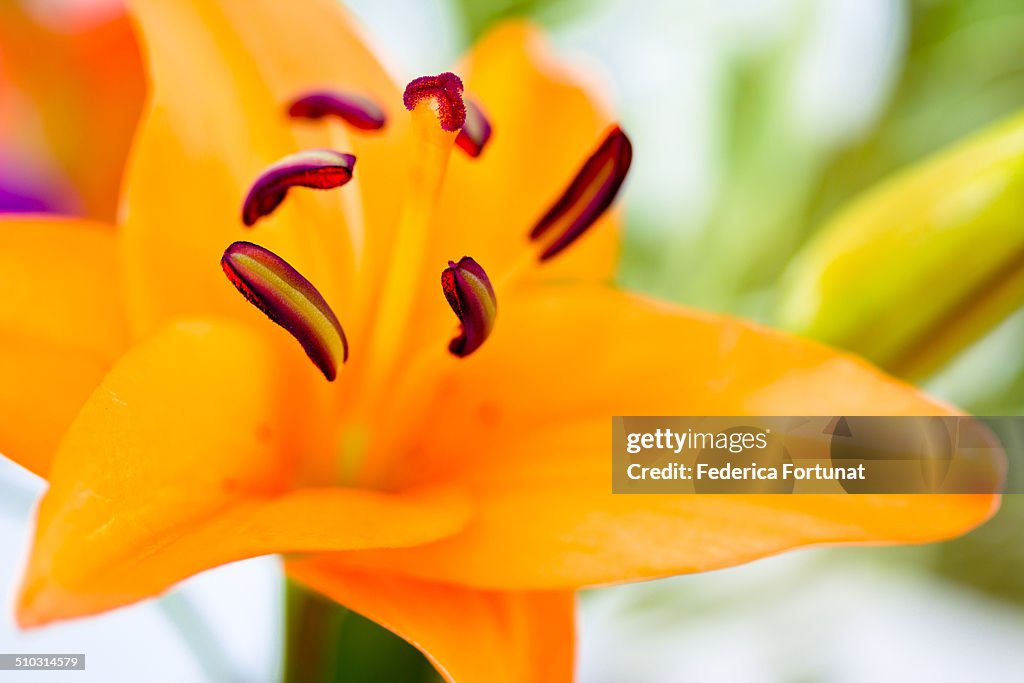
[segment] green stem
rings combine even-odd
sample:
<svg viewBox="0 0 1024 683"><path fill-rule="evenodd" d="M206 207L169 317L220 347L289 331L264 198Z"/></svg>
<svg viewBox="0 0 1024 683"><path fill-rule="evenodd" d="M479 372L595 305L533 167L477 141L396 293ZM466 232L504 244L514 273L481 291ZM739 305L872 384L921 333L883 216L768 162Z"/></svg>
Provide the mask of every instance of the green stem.
<svg viewBox="0 0 1024 683"><path fill-rule="evenodd" d="M425 657L402 639L374 623L332 601L289 581L286 588L286 638L283 679L284 683L390 683L396 681L411 683L426 683L440 680Z"/></svg>

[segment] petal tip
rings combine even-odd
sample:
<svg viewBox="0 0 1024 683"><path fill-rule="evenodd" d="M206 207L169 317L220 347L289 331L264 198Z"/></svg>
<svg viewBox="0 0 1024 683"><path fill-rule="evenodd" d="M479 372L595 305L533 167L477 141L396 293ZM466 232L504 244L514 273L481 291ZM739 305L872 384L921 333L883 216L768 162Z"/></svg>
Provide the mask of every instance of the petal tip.
<svg viewBox="0 0 1024 683"><path fill-rule="evenodd" d="M19 629L26 630L39 628L62 618L59 606L61 601L47 585L37 577L33 579L27 577L18 592L14 612L14 618Z"/></svg>

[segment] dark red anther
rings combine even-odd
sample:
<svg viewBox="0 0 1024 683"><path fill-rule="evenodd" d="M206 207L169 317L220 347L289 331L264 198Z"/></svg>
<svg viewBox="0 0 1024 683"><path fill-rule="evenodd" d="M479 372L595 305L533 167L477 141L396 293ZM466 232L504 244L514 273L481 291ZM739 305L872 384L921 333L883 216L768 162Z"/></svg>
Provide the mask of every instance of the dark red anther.
<svg viewBox="0 0 1024 683"><path fill-rule="evenodd" d="M330 189L340 187L351 180L356 159L353 155L326 149L316 149L303 151L283 158L265 170L256 180L245 199L242 211L242 218L245 225L251 227L262 218L272 213L284 200L289 190L294 187L303 187L317 189Z"/></svg>
<svg viewBox="0 0 1024 683"><path fill-rule="evenodd" d="M551 240L539 255L541 262L552 258L578 239L613 203L629 170L632 159L632 144L620 127L614 126L596 151L588 158L563 194L540 220L530 233L530 238L535 241L550 236Z"/></svg>
<svg viewBox="0 0 1024 683"><path fill-rule="evenodd" d="M475 102L467 99L465 102L466 106L466 120L456 139L456 144L472 158L479 157L492 135L492 127L490 121Z"/></svg>
<svg viewBox="0 0 1024 683"><path fill-rule="evenodd" d="M354 93L330 91L318 91L306 94L295 100L289 107L289 115L293 118L318 119L330 116L338 118L354 128L365 130L378 130L386 124L386 115L378 104L366 97Z"/></svg>
<svg viewBox="0 0 1024 683"><path fill-rule="evenodd" d="M221 265L227 277L245 298L299 341L309 357L329 381L333 381L341 364L348 358L348 346L344 332L335 314L319 292L309 281L278 255L256 244L239 241L229 246L222 256Z"/></svg>
<svg viewBox="0 0 1024 683"><path fill-rule="evenodd" d="M461 323L461 333L449 343L449 351L459 357L465 357L477 350L488 337L493 329L497 312L497 304L494 290L484 269L470 257L464 257L457 263L449 261L449 267L442 272L441 281L444 294L449 304Z"/></svg>

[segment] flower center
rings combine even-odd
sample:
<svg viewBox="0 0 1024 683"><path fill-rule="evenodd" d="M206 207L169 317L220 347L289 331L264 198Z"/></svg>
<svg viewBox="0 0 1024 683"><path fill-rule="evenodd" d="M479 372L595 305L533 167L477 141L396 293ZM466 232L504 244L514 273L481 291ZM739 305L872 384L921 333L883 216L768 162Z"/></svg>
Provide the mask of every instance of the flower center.
<svg viewBox="0 0 1024 683"><path fill-rule="evenodd" d="M368 346L361 351L357 390L345 404L339 425L337 458L329 471L347 483L377 487L387 485L391 461L404 451L391 434L370 434L365 430L379 411L420 411L408 386L411 381L428 381L442 369L426 355L405 369L399 362L425 266L423 260L452 149L458 147L472 158L480 158L491 138L492 126L481 107L463 98L463 82L452 73L417 78L406 87L403 100L410 113L408 149L411 156L410 176L386 270L373 276L382 285L375 299ZM338 318L315 286L277 255L252 242L235 242L224 253L221 264L225 274L246 299L293 336L328 380L333 382L348 356L348 343ZM557 199L528 234L537 249L525 250L518 264L500 274L497 290L517 277L521 270L542 265L574 244L605 212L617 196L630 166L633 151L629 140L618 126L613 126ZM256 179L242 206L242 222L251 228L282 205L292 188L335 189L352 180L355 156L326 148L295 153L273 164ZM441 272L442 292L459 321L459 333L447 343L451 354L461 359L481 349L495 328L498 307L496 289L484 268L467 255ZM376 103L353 93L317 91L295 98L287 112L294 119L337 119L359 130L374 131L386 125L384 112ZM306 474L318 481L329 475L320 468Z"/></svg>
<svg viewBox="0 0 1024 683"><path fill-rule="evenodd" d="M464 99L462 79L448 72L410 81L402 100L411 113L409 149L412 155L411 174L386 272L382 274L369 348L365 350L364 383L367 396L360 402L366 410L378 404L394 372L406 333L423 268L422 257L429 243L431 226L452 149L457 146L473 158L480 156L491 137L492 125L478 104ZM281 258L256 244L238 241L225 251L221 266L239 291L274 321L289 331L330 381L334 379L349 350L339 320L316 288ZM568 248L600 218L617 197L633 159L631 142L618 126L613 126L560 196L529 233L530 240L539 245L539 252L524 254L523 266L546 262ZM313 149L290 155L270 166L255 181L243 203L242 221L250 227L275 211L292 188L335 189L352 180L355 156L330 149ZM468 256L451 263L442 273L442 291L459 320L461 331L448 345L453 356L464 357L479 349L494 328L497 311L496 291L483 267ZM287 112L294 119L336 118L360 130L377 130L385 125L385 116L381 106L353 92L316 91L296 97ZM513 267L500 281L512 280L519 270Z"/></svg>

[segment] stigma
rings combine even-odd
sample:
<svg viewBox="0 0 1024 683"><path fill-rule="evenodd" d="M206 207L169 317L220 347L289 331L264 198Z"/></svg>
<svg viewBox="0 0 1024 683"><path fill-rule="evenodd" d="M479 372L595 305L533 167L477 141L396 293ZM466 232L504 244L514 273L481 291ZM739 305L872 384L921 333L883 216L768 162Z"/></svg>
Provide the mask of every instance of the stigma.
<svg viewBox="0 0 1024 683"><path fill-rule="evenodd" d="M245 225L251 227L262 218L273 213L286 197L289 190L295 186L316 189L333 189L344 185L351 180L356 159L353 155L326 149L312 149L289 155L268 167L254 182L243 203L242 218Z"/></svg>
<svg viewBox="0 0 1024 683"><path fill-rule="evenodd" d="M562 195L532 229L530 239L536 241L547 240L538 258L542 262L554 257L577 240L601 217L614 201L626 177L632 162L632 144L620 127L614 126L591 156L587 159Z"/></svg>
<svg viewBox="0 0 1024 683"><path fill-rule="evenodd" d="M414 111L425 105L430 106L436 115L442 130L450 132L458 131L465 125L467 112L463 94L463 82L455 73L445 72L435 76L425 76L414 79L407 85L403 95L403 102L408 111Z"/></svg>
<svg viewBox="0 0 1024 683"><path fill-rule="evenodd" d="M348 344L340 322L320 293L309 281L277 254L250 242L238 241L229 246L221 260L222 269L230 281L245 298L274 322L288 331L301 345L308 356L330 382L336 378L339 366L348 358Z"/></svg>
<svg viewBox="0 0 1024 683"><path fill-rule="evenodd" d="M462 258L458 263L449 261L448 267L442 272L441 281L443 292L448 302L461 324L460 334L450 341L449 350L456 357L466 357L481 347L493 330L497 312L497 303L494 290L484 269L473 259L467 256Z"/></svg>

